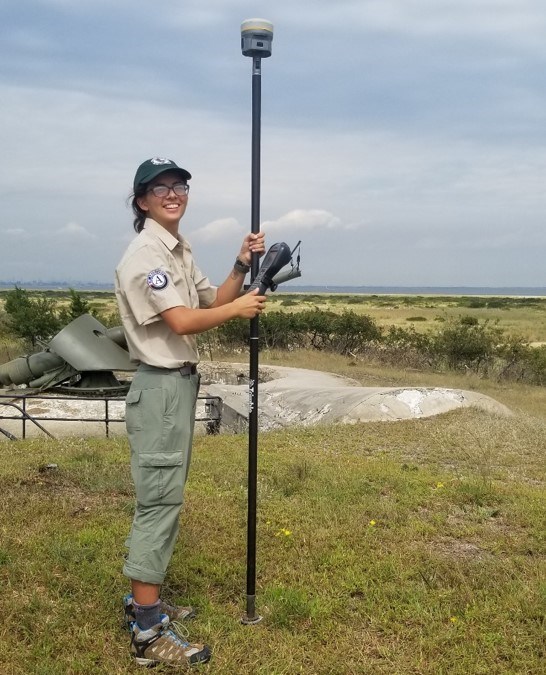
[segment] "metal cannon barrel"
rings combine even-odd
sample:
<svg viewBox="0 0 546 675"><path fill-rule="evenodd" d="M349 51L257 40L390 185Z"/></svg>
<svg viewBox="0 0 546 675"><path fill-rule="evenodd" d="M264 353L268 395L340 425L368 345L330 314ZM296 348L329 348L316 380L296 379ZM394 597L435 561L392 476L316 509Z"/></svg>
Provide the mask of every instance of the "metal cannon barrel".
<svg viewBox="0 0 546 675"><path fill-rule="evenodd" d="M59 383L79 373L107 373L111 371L130 371L136 369L130 360L125 335L121 327L107 328L91 315L85 314L74 320L53 337L44 351L26 356L20 357L0 366L0 386L25 385L44 389Z"/></svg>
<svg viewBox="0 0 546 675"><path fill-rule="evenodd" d="M20 357L0 366L0 384L5 386L15 384L13 385L27 384L43 375L48 371L56 369L64 365L65 361L61 357L54 353L48 351L45 351L28 356Z"/></svg>

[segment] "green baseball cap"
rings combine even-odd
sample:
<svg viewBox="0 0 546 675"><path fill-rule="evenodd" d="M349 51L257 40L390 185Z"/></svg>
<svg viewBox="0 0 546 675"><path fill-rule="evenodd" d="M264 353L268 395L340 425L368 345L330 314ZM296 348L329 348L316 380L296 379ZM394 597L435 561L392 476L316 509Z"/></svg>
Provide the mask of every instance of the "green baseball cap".
<svg viewBox="0 0 546 675"><path fill-rule="evenodd" d="M135 192L139 186L149 182L161 174L168 171L175 171L179 173L184 180L189 180L192 176L188 171L180 167L172 160L158 157L154 157L145 161L139 166L135 175L133 187Z"/></svg>

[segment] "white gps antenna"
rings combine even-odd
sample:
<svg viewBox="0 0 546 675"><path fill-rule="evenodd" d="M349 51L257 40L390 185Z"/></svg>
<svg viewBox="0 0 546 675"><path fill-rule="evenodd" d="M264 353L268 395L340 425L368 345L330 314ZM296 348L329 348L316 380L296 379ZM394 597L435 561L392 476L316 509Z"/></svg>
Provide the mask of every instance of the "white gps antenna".
<svg viewBox="0 0 546 675"><path fill-rule="evenodd" d="M244 20L241 25L241 48L244 56L264 58L271 56L272 51L273 29L273 24L267 20L256 18Z"/></svg>

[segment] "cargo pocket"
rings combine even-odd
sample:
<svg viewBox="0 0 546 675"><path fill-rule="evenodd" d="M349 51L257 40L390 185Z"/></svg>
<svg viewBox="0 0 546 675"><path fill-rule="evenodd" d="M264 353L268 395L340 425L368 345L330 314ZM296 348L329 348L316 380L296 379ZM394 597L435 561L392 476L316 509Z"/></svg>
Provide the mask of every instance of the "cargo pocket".
<svg viewBox="0 0 546 675"><path fill-rule="evenodd" d="M138 431L142 429L142 416L139 404L142 392L139 390L130 390L126 397L126 413L125 417L126 421L126 425L128 432L134 431Z"/></svg>
<svg viewBox="0 0 546 675"><path fill-rule="evenodd" d="M184 458L182 452L155 452L153 453L143 453L139 454L138 470L139 478L136 488L138 502L145 505L167 504L171 505L182 504L185 480L185 473Z"/></svg>
<svg viewBox="0 0 546 675"><path fill-rule="evenodd" d="M143 452L139 453L139 467L153 467L176 466L183 466L184 460L182 452L178 451L170 452Z"/></svg>

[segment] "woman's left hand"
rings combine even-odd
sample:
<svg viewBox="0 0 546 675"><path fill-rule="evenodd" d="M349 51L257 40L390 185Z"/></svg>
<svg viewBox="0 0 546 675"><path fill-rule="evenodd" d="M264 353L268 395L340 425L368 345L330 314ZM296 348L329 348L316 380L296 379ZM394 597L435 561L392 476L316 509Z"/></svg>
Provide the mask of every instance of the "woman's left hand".
<svg viewBox="0 0 546 675"><path fill-rule="evenodd" d="M249 233L243 241L238 257L241 261L249 265L251 264L251 257L252 253L258 253L261 257L265 251L265 235L262 231L256 234Z"/></svg>

